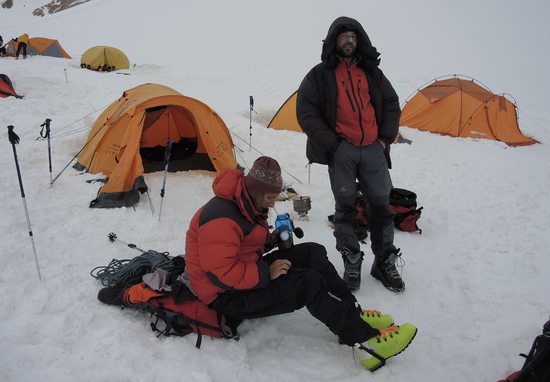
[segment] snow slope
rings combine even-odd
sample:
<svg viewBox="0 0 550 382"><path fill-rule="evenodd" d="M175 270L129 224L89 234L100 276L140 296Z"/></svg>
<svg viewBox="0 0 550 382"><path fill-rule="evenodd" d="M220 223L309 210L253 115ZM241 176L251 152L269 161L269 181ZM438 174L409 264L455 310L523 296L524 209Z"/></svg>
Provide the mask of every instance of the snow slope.
<svg viewBox="0 0 550 382"><path fill-rule="evenodd" d="M242 0L184 4L178 1L95 0L41 19L29 14L41 4L40 0L18 1L11 10L0 9L0 32L5 41L22 33L58 39L73 60L31 56L28 60L0 59L0 73L8 74L23 99L0 99L0 126L14 125L22 141L17 148L43 282L38 281L10 144L3 133L0 167L2 209L0 251L3 261L0 271L0 380L5 381L149 381L164 380L221 381L323 380L422 381L496 381L522 365L517 353L527 351L549 313L550 233L547 227L550 205L545 192L550 187L548 94L550 79L546 73L549 5L542 1L519 2L490 0L485 2L397 1L387 5L374 2L284 1L264 3ZM415 190L424 209L420 223L422 235L396 232L396 244L404 250L406 292L396 296L369 277L370 257L365 263L363 285L357 295L363 306L390 312L398 322L413 322L420 330L409 349L372 375L355 364L351 349L339 345L332 334L304 310L295 313L243 323L240 341L205 340L200 351L194 347L196 337L157 339L150 330L146 315L102 305L96 298L100 284L88 274L95 266L108 264L112 258L131 258L139 253L107 239L108 232L116 232L121 240L176 255L183 252L186 229L194 212L211 197L212 173L198 171L169 174L161 222L151 212L146 197L133 209L96 210L87 208L100 186L84 182L98 177L66 169L50 189L46 142L36 140L45 118L51 118L54 177L68 164L85 142L87 130L101 111L127 89L149 81L164 84L204 102L218 112L230 128L242 165L247 166L261 153L277 158L286 172L284 179L313 202L308 221L295 221L305 232L304 240L324 243L338 271L344 270L326 219L334 207L325 166L313 165L309 185L304 135L264 129L270 118L320 56L321 42L332 19L345 14L360 20L382 55L382 67L403 100L422 84L439 75L459 73L475 77L497 93L510 92L519 104L521 130L543 144L515 149L500 143L443 137L404 128L401 133L414 143L392 147L394 186ZM78 68L81 53L94 45L112 45L125 51L133 66L123 73L96 73ZM162 173L145 176L158 214ZM248 95L254 95L257 114L253 114L252 149L249 145ZM293 212L291 202L278 203L277 211Z"/></svg>

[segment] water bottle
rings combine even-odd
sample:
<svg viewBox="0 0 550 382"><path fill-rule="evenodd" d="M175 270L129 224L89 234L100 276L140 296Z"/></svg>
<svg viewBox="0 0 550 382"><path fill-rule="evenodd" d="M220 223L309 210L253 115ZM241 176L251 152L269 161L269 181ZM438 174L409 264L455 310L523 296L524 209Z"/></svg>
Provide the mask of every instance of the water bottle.
<svg viewBox="0 0 550 382"><path fill-rule="evenodd" d="M292 248L293 244L293 238L292 233L293 229L292 226L292 222L288 214L287 213L283 214L279 214L276 219L275 224L275 228L279 231L279 235L278 246L279 250L283 250Z"/></svg>

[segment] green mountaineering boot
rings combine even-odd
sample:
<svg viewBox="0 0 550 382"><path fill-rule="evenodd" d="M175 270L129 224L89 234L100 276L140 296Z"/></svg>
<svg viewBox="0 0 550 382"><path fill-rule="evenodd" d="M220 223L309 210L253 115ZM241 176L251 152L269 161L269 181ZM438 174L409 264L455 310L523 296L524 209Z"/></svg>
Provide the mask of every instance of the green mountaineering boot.
<svg viewBox="0 0 550 382"><path fill-rule="evenodd" d="M381 329L386 328L394 324L394 320L390 314L383 314L379 311L375 310L363 310L360 314L361 318L370 325L373 329Z"/></svg>
<svg viewBox="0 0 550 382"><path fill-rule="evenodd" d="M414 338L417 332L417 328L409 322L400 326L394 325L380 330L380 335L374 337L362 344L356 344L356 347L364 351L359 352L360 362L364 367L372 372L385 365L386 360L399 354L407 348Z"/></svg>

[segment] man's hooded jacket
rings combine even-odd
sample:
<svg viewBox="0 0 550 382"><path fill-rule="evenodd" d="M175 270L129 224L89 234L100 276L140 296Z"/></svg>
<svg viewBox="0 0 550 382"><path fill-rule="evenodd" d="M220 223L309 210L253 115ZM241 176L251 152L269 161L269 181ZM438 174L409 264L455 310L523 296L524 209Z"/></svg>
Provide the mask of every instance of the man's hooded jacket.
<svg viewBox="0 0 550 382"><path fill-rule="evenodd" d="M380 62L378 51L373 47L369 38L360 23L350 17L340 17L331 24L323 44L321 58L322 62L313 68L306 76L298 89L297 106L297 117L301 127L308 137L306 150L306 154L310 162L328 164L342 139L336 131L336 110L338 93L335 72L339 60L335 54L337 37L343 32L352 31L357 34L357 45L355 56L358 67L364 71L368 81L370 100L375 112L375 116L378 129L378 138L386 142L386 151L389 167L391 167L389 160L389 147L397 135L398 131L400 115L399 99L395 91L378 66Z"/></svg>

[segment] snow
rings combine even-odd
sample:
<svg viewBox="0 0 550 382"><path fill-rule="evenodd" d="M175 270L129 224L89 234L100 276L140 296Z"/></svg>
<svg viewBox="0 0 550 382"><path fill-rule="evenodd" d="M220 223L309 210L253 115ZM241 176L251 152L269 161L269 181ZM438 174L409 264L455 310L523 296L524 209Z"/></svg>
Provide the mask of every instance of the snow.
<svg viewBox="0 0 550 382"><path fill-rule="evenodd" d="M8 74L23 99L0 99L0 126L13 125L21 140L17 150L43 283L38 279L11 147L4 132L0 162L2 212L0 250L3 262L0 272L0 380L5 381L152 381L161 380L224 381L321 380L424 381L496 381L522 366L518 353L527 351L550 313L548 302L550 232L547 227L550 205L545 194L550 186L548 113L550 78L547 74L550 5L543 1L431 1L357 2L301 1L255 2L247 0L198 2L127 0L94 0L43 19L30 15L44 0L17 1L12 9L0 9L0 33L6 41L21 34L57 38L73 60L31 56L28 60L0 59L0 73ZM305 311L243 323L240 341L204 339L201 350L195 349L195 336L157 339L150 330L147 315L101 304L96 297L101 285L89 275L93 267L140 254L106 238L113 231L125 242L177 255L183 253L186 228L194 212L211 197L212 174L204 171L169 173L160 224L158 218L162 172L145 175L156 212L153 216L146 197L134 208L99 210L87 208L100 186L84 182L99 177L66 169L50 188L46 141L35 140L45 119L51 117L53 174L57 176L83 146L88 129L102 110L128 89L148 81L167 85L212 107L225 121L239 150L238 161L247 167L261 153L275 157L286 171L285 178L300 194L312 196L308 222L298 220L289 201L276 204L279 212L291 212L308 240L322 243L339 272L344 269L326 220L334 207L325 166L313 165L309 185L304 135L265 129L271 117L320 57L321 43L332 20L344 14L360 20L383 56L381 66L403 100L424 83L440 75L458 73L477 78L496 93L510 92L519 104L521 130L543 144L513 148L499 142L443 137L403 127L400 132L414 143L393 145L393 185L415 191L424 210L419 223L423 235L396 232L396 244L403 249L406 264L403 275L408 289L402 294L393 294L368 275L371 257L367 244L363 284L357 296L364 307L391 313L398 323L413 322L420 330L410 348L372 375L355 363L351 348L339 345L332 334ZM133 66L122 73L98 73L78 68L82 52L94 45L112 45L126 52ZM253 114L252 149L249 145L249 95L253 95L257 114Z"/></svg>

